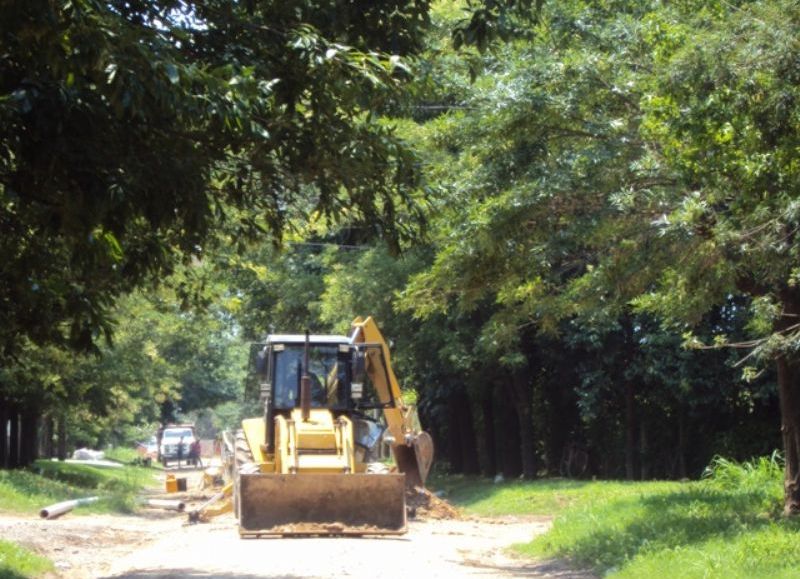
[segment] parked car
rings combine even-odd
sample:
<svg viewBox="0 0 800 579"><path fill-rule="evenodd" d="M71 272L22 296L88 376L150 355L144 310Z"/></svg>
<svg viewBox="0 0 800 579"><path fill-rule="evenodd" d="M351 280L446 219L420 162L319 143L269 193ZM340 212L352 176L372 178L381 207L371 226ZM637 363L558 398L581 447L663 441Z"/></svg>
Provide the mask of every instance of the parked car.
<svg viewBox="0 0 800 579"><path fill-rule="evenodd" d="M170 461L177 461L180 467L180 461L188 461L191 446L196 440L193 425L181 425L179 426L169 426L165 427L162 434L161 443L159 450L159 459L165 468Z"/></svg>

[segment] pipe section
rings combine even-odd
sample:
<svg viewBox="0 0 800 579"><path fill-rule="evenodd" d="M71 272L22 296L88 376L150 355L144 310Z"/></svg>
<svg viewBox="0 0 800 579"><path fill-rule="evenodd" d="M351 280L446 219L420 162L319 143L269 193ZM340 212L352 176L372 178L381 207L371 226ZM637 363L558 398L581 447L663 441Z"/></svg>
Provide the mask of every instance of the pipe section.
<svg viewBox="0 0 800 579"><path fill-rule="evenodd" d="M89 504L97 501L100 497L90 497L57 503L44 508L40 510L40 517L44 519L52 519L56 518L78 506Z"/></svg>
<svg viewBox="0 0 800 579"><path fill-rule="evenodd" d="M185 509L185 503L179 500L157 499L147 499L143 501L146 506L168 510L174 510L182 513Z"/></svg>

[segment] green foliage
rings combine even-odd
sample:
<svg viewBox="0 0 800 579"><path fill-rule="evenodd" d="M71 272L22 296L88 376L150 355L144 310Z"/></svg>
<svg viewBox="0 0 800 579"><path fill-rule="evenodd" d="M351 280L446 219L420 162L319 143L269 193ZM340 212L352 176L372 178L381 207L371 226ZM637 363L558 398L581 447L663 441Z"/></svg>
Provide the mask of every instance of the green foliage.
<svg viewBox="0 0 800 579"><path fill-rule="evenodd" d="M132 447L115 447L104 450L104 454L105 458L111 460L123 463L124 464L129 464L136 463L140 458L140 456L136 449Z"/></svg>
<svg viewBox="0 0 800 579"><path fill-rule="evenodd" d="M0 540L0 578L5 579L21 579L27 577L38 577L55 571L55 567L51 561L37 555L31 551L11 542L4 540Z"/></svg>
<svg viewBox="0 0 800 579"><path fill-rule="evenodd" d="M0 471L0 508L7 512L20 512L35 513L44 505L85 496L84 490L72 488L65 484L39 476L29 471L18 470L14 471L5 471Z"/></svg>
<svg viewBox="0 0 800 579"><path fill-rule="evenodd" d="M10 129L0 145L0 225L9 233L0 244L0 300L8 303L0 336L16 360L0 367L0 399L48 412L66 409L72 440L93 444L140 439L159 421L192 416L207 433L259 411L240 395L247 345L272 332L345 332L355 315L373 315L391 342L397 372L452 471L537 475L560 473L565 450L585 448L587 473L606 477L681 477L699 474L714 453L741 459L773 449L778 439L776 378L762 362L796 352L797 270L797 6L789 0L774 2L515 2L334 2L234 3L216 1L183 4L185 15L171 3L44 3L41 10L17 6L0 28L10 47L0 92L0 117ZM47 344L95 347L100 358L73 358ZM160 289L118 297L155 278L168 281ZM116 347L100 346L100 335L114 331Z"/></svg>
<svg viewBox="0 0 800 579"><path fill-rule="evenodd" d="M659 576L666 567L676 576L703 577L788 576L798 560L796 552L790 549L800 531L795 521L782 519L782 466L774 456L742 464L717 458L709 468L707 478L699 482L659 486L629 485L627 493L614 497L597 496L594 501L573 506L560 516L547 534L518 549L525 554L567 557L576 564L590 566L614 576L628 577Z"/></svg>
<svg viewBox="0 0 800 579"><path fill-rule="evenodd" d="M688 89L703 92L732 81L707 54L703 43L708 35L724 61L740 62L726 34L731 21L744 29L748 13L776 15L756 2L741 10L721 2L571 2L486 4L485 23L509 26L508 42L465 56L448 46L447 35L464 14L460 2L437 3L411 90L390 105L398 135L416 149L429 201L430 236L396 260L370 243L364 224L321 222L304 205L294 219L296 235L282 253L261 246L242 256L222 258L231 273L231 309L249 339L257 340L270 331L345 331L354 315L373 314L395 346L398 373L404 385L415 392L425 421L454 471L464 468L464 458L480 454L483 469L513 473L515 456L524 451L539 463L527 472L558 473L564 449L576 443L587 448L590 472L603 476L681 477L700 473L715 452L742 459L775 448L777 433L766 426L776 419L775 376L763 371L745 384L734 367L744 355L723 346L752 344L773 332L782 304L774 295L747 295L741 284L742 263L731 258L729 241L703 219L720 201L704 185L720 167L711 161L684 168L680 155L702 155L702 141L692 132L719 123L713 146L727 150L736 135L722 130L734 107L708 107ZM686 334L717 349L684 349ZM698 115L683 123L680 102ZM702 90L680 84L709 79ZM734 71L747 78L744 58ZM705 125L702 113L720 114Z"/></svg>
<svg viewBox="0 0 800 579"><path fill-rule="evenodd" d="M108 314L119 295L171 272L176 263L204 256L213 243L213 232L225 223L238 243L266 235L278 242L291 220L315 214L325 221L365 224L394 245L414 233L420 217L411 194L416 182L413 156L374 113L389 101L407 74L403 58L418 49L427 22L428 2L400 0L391 2L264 3L192 2L104 3L44 1L6 4L0 34L5 49L0 87L0 116L4 129L0 150L0 223L4 232L0 252L2 266L0 355L11 356L25 336L37 344L65 345L86 350L114 330Z"/></svg>
<svg viewBox="0 0 800 579"><path fill-rule="evenodd" d="M241 420L248 417L252 417L258 415L259 409L255 403L242 402L241 397L235 401L227 402L219 405L209 412L203 414L200 420L195 419L195 424L201 437L212 437L224 430L234 431L241 427ZM206 424L203 419L208 419L210 422L210 427L204 431L204 425Z"/></svg>
<svg viewBox="0 0 800 579"><path fill-rule="evenodd" d="M525 36L530 33L530 26L525 26L531 22L535 22L544 3L544 0L485 0L481 2L466 2L470 9L465 16L454 28L452 34L453 47L457 50L464 45L474 45L482 52L486 50L498 39L507 40L513 37Z"/></svg>
<svg viewBox="0 0 800 579"><path fill-rule="evenodd" d="M691 256L665 268L658 290L638 300L640 305L667 317L685 319L736 290L755 296L752 332L758 338L766 338L793 320L781 320L780 307L792 299L796 247L792 232L796 224L797 166L792 152L798 143L797 129L789 119L795 115L797 96L794 32L800 15L794 2L754 2L711 19L703 12L690 22L699 32L666 62L653 83L653 93L643 102L642 134L659 142L656 162L674 171L682 186L675 191L664 232L665 240L681 247L674 252L691 250ZM791 340L779 342L764 340L763 357L768 360L791 345Z"/></svg>
<svg viewBox="0 0 800 579"><path fill-rule="evenodd" d="M33 469L37 474L46 478L63 482L71 486L110 492L119 491L133 493L154 480L153 471L136 467L111 468L93 467L89 465L83 465L39 460L34 464Z"/></svg>
<svg viewBox="0 0 800 579"><path fill-rule="evenodd" d="M324 290L324 277L330 265L329 252L336 250L324 246L300 244L290 245L282 254L269 246L258 247L245 256L233 258L223 266L229 271L229 279L237 297L236 318L243 331L244 338L254 341L263 340L269 331L282 332L301 332L308 327L320 332L324 327L317 321L320 296Z"/></svg>
<svg viewBox="0 0 800 579"><path fill-rule="evenodd" d="M31 514L36 513L43 507L53 503L95 495L100 496L101 501L80 507L74 513L132 512L135 507L135 495L145 488L155 485L154 470L129 466L117 469L95 467L88 465L81 465L40 460L35 463L31 470L0 471L0 511Z"/></svg>
<svg viewBox="0 0 800 579"><path fill-rule="evenodd" d="M694 235L677 235L673 210L696 215L705 201L687 193L688 183L663 153L662 134L651 131L650 104L658 101L662 76L690 38L701 44L709 23L723 21L733 9L719 3L591 3L576 1L544 4L526 39L499 45L481 57L483 74L470 85L468 72L433 38L427 65L442 82L418 92L423 110L432 100L441 106L418 126L400 125L427 161L424 172L433 191L430 250L433 261L400 290L399 314L413 314L421 327L448 328L439 335L439 383L454 375L468 384L473 410L498 396L512 373L520 371L533 400L538 451L549 473L556 472L564 444L571 439L587 444L596 461L591 469L605 477L622 475L623 426L635 431L645 423L654 450L641 459L644 476L682 476L700 471L714 452L727 451L740 458L774 448L775 438L750 438L765 445L745 450L747 435L730 434L748 419L754 426L774 415L774 381L768 372L747 386L731 367L741 356L734 352L684 351L680 337L690 324L706 343L747 343L756 329L771 331L770 309L742 297L736 281L738 266L725 258L720 243ZM695 441L683 466L678 468L675 432L687 426ZM624 388L633 388L634 416L625 417ZM639 449L627 448L630 461L639 462ZM430 387L428 397L454 390ZM447 4L439 17L452 16L453 5ZM711 432L736 423L726 434ZM759 316L748 324L747 308Z"/></svg>
<svg viewBox="0 0 800 579"><path fill-rule="evenodd" d="M217 303L202 310L183 311L177 292L166 287L147 294L136 292L120 300L114 314L121 320L114 344L102 346L96 356L72 356L52 347L27 347L14 366L0 370L0 381L7 396L12 394L44 414L68 417L71 444L101 448L110 443L121 445L150 439L159 421L175 420L177 413L215 406L238 397L245 368L245 347L241 343L225 304ZM170 282L177 286L185 276L175 277ZM211 296L215 290L207 288L206 293ZM26 388L37 384L37 389Z"/></svg>
<svg viewBox="0 0 800 579"><path fill-rule="evenodd" d="M710 486L720 489L730 491L753 492L774 486L775 481L780 479L783 473L784 463L777 451L768 457L762 457L741 463L718 456L714 458L704 472L703 477Z"/></svg>

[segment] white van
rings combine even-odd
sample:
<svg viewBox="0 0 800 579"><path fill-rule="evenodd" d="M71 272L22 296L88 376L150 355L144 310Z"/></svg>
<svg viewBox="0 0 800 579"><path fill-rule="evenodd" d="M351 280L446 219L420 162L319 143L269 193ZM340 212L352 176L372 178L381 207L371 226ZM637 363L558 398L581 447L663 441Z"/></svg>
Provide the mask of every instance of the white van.
<svg viewBox="0 0 800 579"><path fill-rule="evenodd" d="M190 450L191 446L196 440L193 426L169 426L163 430L161 442L159 450L159 459L165 468L170 461L178 461L180 467L180 461L186 461L188 464Z"/></svg>

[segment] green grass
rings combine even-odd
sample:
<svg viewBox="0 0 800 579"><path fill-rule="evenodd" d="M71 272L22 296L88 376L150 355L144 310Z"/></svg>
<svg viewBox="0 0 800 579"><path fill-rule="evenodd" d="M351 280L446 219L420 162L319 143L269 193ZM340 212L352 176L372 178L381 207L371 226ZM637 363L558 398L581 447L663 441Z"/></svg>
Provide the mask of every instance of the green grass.
<svg viewBox="0 0 800 579"><path fill-rule="evenodd" d="M0 512L7 512L25 514L35 514L43 507L60 501L91 496L100 496L101 500L96 503L74 509L73 514L90 513L130 512L135 505L134 497L141 489L155 484L154 476L156 471L144 468L127 466L119 469L114 469L41 460L36 462L29 470L0 471Z"/></svg>
<svg viewBox="0 0 800 579"><path fill-rule="evenodd" d="M0 579L20 579L28 577L40 576L55 569L51 561L11 542L0 540Z"/></svg>
<svg viewBox="0 0 800 579"><path fill-rule="evenodd" d="M112 460L127 464L136 462L141 457L136 450L137 449L125 447L116 447L104 451L105 458L108 460Z"/></svg>
<svg viewBox="0 0 800 579"><path fill-rule="evenodd" d="M135 495L143 489L156 484L154 477L156 471L139 467L107 468L42 460L37 462L28 470L0 471L0 512L36 516L41 508L61 501L90 496L99 496L101 501L74 509L69 516L93 513L131 512L135 505ZM53 570L52 562L12 543L0 540L0 579L13 579L39 576Z"/></svg>
<svg viewBox="0 0 800 579"><path fill-rule="evenodd" d="M532 481L506 481L496 484L489 480L476 477L454 476L436 476L427 484L432 489L445 491L447 499L462 508L466 513L488 517L510 515L557 515L572 507L628 496L632 493L653 492L680 488L681 483L669 482L656 482L640 483L621 481L586 481L563 479L551 479Z"/></svg>
<svg viewBox="0 0 800 579"><path fill-rule="evenodd" d="M487 481L453 477L434 481L434 486L448 491L450 499L463 507L466 512L479 515L527 514L555 514L556 518L552 530L527 544L514 546L515 551L534 557L556 557L570 560L575 566L593 568L598 574L619 578L675 577L694 578L797 577L800 564L800 521L782 518L782 464L774 456L742 464L718 458L708 470L704 480L684 483L660 482L636 483L550 480L530 482L513 481L495 485Z"/></svg>

